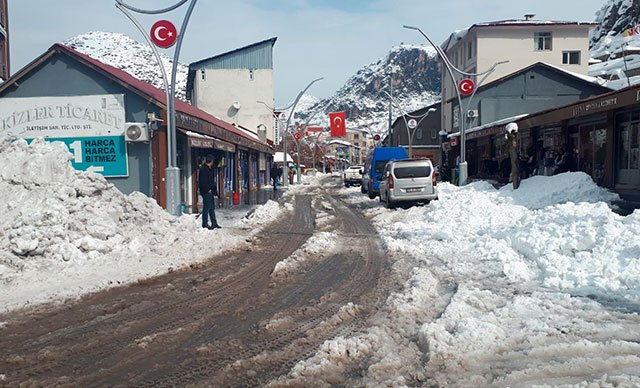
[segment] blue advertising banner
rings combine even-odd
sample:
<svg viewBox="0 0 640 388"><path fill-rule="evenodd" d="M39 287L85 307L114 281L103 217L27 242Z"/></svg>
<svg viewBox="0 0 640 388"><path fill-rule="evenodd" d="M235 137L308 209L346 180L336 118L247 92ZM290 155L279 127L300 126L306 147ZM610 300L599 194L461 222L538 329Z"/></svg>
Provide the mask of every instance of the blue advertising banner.
<svg viewBox="0 0 640 388"><path fill-rule="evenodd" d="M55 138L46 138L45 141L59 141L64 143L67 147L72 155L71 163L74 168L78 170L97 172L106 177L126 177L129 175L128 170L128 162L125 138L124 136L97 136L95 137Z"/></svg>

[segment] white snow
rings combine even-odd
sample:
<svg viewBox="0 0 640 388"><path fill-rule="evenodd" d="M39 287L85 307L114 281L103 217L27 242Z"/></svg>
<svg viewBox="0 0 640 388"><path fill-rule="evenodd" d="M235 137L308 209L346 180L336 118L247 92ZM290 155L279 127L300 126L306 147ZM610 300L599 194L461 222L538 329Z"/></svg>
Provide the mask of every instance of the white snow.
<svg viewBox="0 0 640 388"><path fill-rule="evenodd" d="M508 186L498 189L481 180L463 187L439 184L439 200L424 206L390 211L361 193L358 188L342 188L335 190L371 218L391 257L392 273L388 281L400 285L362 331L328 340L309 358L298 363L273 385L316 386L349 383L351 367L368 365L354 384L365 386L439 385L444 386L640 386L640 238L640 210L624 217L613 212L610 203L618 196L596 186L584 173L567 173L551 177L534 177L523 181L518 191ZM212 231L200 229L194 216L172 217L142 194L123 195L99 175L72 170L67 152L60 143L5 141L0 143L0 194L6 199L0 205L0 277L1 311L76 296L179 268L242 245L269 223L293 208L272 202L257 207L248 220L239 215L220 212L224 229ZM278 272L294 275L329 251L340 249L340 238L331 230L332 204L315 200L320 228L295 255L278 264ZM283 200L290 203L293 195L316 192L331 177L320 173L286 189ZM352 320L362 307L349 302L326 325ZM274 317L273 326L284 317Z"/></svg>

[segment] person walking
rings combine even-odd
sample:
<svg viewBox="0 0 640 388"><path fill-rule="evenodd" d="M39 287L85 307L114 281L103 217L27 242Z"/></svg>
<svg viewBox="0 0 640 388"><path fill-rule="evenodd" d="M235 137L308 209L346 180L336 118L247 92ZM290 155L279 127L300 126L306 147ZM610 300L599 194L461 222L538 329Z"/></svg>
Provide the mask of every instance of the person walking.
<svg viewBox="0 0 640 388"><path fill-rule="evenodd" d="M216 180L213 169L213 157L207 156L198 173L198 184L200 193L203 199L202 226L204 228L210 229L221 228L216 221L214 198L218 196ZM208 218L210 218L212 225L208 226Z"/></svg>
<svg viewBox="0 0 640 388"><path fill-rule="evenodd" d="M277 183L280 176L282 172L282 168L278 167L275 163L272 163L270 171L270 175L272 180L273 180L273 190L277 192Z"/></svg>

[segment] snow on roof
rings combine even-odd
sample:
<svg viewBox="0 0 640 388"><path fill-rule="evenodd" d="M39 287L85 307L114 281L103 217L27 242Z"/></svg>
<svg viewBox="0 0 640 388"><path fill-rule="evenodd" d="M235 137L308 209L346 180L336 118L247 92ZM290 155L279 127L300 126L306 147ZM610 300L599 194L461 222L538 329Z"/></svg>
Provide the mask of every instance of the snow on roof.
<svg viewBox="0 0 640 388"><path fill-rule="evenodd" d="M332 140L327 143L329 144L337 144L349 146L353 145L349 142L341 140Z"/></svg>
<svg viewBox="0 0 640 388"><path fill-rule="evenodd" d="M467 134L479 131L483 129L490 128L496 126L502 125L519 120L530 115L532 113L525 113L501 119L488 123L478 126L470 128L465 131L465 134ZM460 136L460 131L448 134L447 137L449 138L457 136Z"/></svg>
<svg viewBox="0 0 640 388"><path fill-rule="evenodd" d="M278 162L280 163L284 162L284 153L282 152L275 152L274 157L274 162ZM287 152L286 157L287 162L294 162L294 161L290 154L288 154Z"/></svg>

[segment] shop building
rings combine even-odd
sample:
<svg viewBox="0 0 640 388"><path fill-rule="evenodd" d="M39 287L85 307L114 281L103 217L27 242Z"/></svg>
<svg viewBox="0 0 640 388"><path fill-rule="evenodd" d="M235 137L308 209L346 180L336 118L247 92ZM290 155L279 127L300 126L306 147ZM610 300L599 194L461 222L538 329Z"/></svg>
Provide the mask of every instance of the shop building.
<svg viewBox="0 0 640 388"><path fill-rule="evenodd" d="M167 161L166 95L164 91L133 77L127 73L60 44L55 44L46 52L26 66L0 86L0 135L28 138L43 137L51 141L58 140L67 144L73 156L71 161L75 168L101 173L123 193L138 191L154 198L161 206L166 207L166 192L164 177ZM197 192L197 170L204 156L211 155L215 157L221 205L265 200L269 180L268 173L274 149L268 144L240 129L184 102L176 99L176 126L177 166L180 170L180 196L186 212L197 212L200 201Z"/></svg>
<svg viewBox="0 0 640 388"><path fill-rule="evenodd" d="M402 146L406 148L409 155L409 139L411 139L411 147L414 158L426 158L431 159L434 165L441 165L441 145L440 134L441 128L440 115L441 103L439 102L396 118L392 125L392 146Z"/></svg>
<svg viewBox="0 0 640 388"><path fill-rule="evenodd" d="M571 151L575 171L582 171L590 175L597 184L615 191L624 199L635 202L640 202L640 85L635 85L627 88L590 97L570 104L520 116L510 119L519 126L519 154L522 160L533 154L539 167L538 174L550 175L554 173L554 161L559 153ZM467 138L476 142L481 140L489 143L497 149L507 147L504 137L507 120L470 129Z"/></svg>
<svg viewBox="0 0 640 388"><path fill-rule="evenodd" d="M572 103L589 97L606 93L612 90L598 84L596 78L576 74L546 63L536 63L478 88L469 105L469 97L462 99L462 105L466 110L461 119L459 114L455 115L453 125L456 132L449 137L454 139L444 147L452 146L454 152L449 152L448 165L455 166L455 159L459 153L459 129L461 120L465 120L466 136L467 141L465 158L468 163L469 176L507 179L505 158L509 158L506 140L499 137L492 138L484 135L482 129L497 122L526 114ZM527 152L532 152L530 143L526 143L522 145ZM457 100L449 102L453 105L455 112L459 112Z"/></svg>

